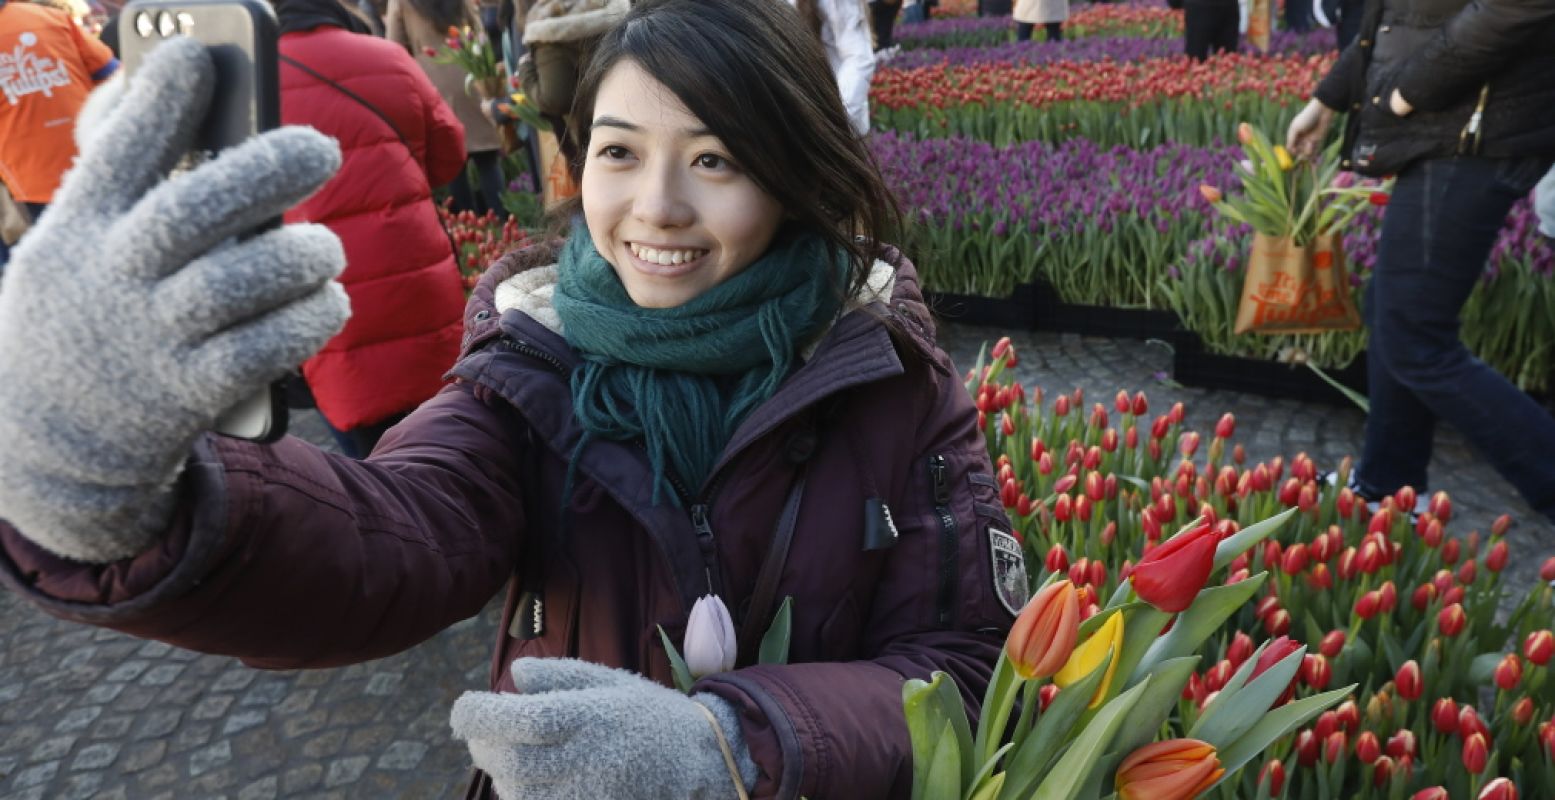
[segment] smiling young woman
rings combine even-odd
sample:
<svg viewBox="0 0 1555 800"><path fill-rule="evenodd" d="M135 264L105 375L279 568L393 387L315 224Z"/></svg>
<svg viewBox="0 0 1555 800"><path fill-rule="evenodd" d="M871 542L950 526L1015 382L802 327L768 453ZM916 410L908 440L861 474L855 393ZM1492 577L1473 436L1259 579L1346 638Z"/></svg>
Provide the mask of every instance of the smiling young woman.
<svg viewBox="0 0 1555 800"><path fill-rule="evenodd" d="M182 179L165 180L177 142L199 122L210 70L202 49L173 42L157 50L87 148L31 249L19 253L0 298L0 438L15 443L0 466L0 580L51 613L277 669L354 663L404 650L473 613L508 588L489 688L456 702L451 723L479 769L469 797L908 797L913 766L900 695L904 680L947 671L970 698L980 696L1027 585L971 402L935 337L913 265L888 243L896 215L878 170L852 128L821 46L790 5L772 0L643 0L598 45L577 90L580 198L567 237L509 254L492 266L472 295L453 383L391 430L365 462L347 460L290 437L267 445L207 433L215 414L327 340L347 314L330 279L340 269L338 244L318 229L292 224L227 250L216 243L305 196L326 180L338 158L329 140L298 128L268 134ZM711 593L735 611L736 668L701 678L690 698L675 691L660 629L678 642L695 600ZM79 232L137 230L121 218L171 208L199 218L128 243ZM787 664L757 664L760 640L785 597L793 603ZM86 320L57 303L60 275L105 306Z"/></svg>

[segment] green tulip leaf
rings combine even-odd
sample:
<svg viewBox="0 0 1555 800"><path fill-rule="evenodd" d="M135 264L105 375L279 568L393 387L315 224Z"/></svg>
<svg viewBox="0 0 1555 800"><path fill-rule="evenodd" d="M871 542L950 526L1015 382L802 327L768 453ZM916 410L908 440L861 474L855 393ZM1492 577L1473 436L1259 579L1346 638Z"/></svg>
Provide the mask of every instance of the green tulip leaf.
<svg viewBox="0 0 1555 800"><path fill-rule="evenodd" d="M681 692L690 695L694 680L683 658L671 641L661 625L657 627L672 669L673 678L677 687Z"/></svg>
<svg viewBox="0 0 1555 800"><path fill-rule="evenodd" d="M1234 742L1218 751L1218 756L1225 771L1220 782L1237 775L1240 769L1271 746L1279 739L1289 734L1326 709L1342 700L1356 688L1355 683L1345 687L1291 702L1266 714Z"/></svg>
<svg viewBox="0 0 1555 800"><path fill-rule="evenodd" d="M1218 751L1236 740L1256 724L1269 710L1295 679L1305 653L1305 647L1300 647L1272 666L1255 679L1226 696L1223 689L1214 702L1214 713L1207 711L1195 724L1189 734L1189 738L1195 738L1215 746Z"/></svg>
<svg viewBox="0 0 1555 800"><path fill-rule="evenodd" d="M950 722L946 721L937 738L937 743L926 774L921 800L957 800L962 796L961 787L961 767L962 755ZM915 792L915 797L921 797Z"/></svg>
<svg viewBox="0 0 1555 800"><path fill-rule="evenodd" d="M1472 685L1477 687L1487 685L1493 681L1495 670L1504 657L1503 653L1499 651L1481 653L1473 658L1469 668L1469 676Z"/></svg>
<svg viewBox="0 0 1555 800"><path fill-rule="evenodd" d="M1221 541L1216 549L1214 568L1217 572L1241 554L1276 532L1286 524L1297 512L1298 508L1291 508L1279 514L1242 529L1235 534Z"/></svg>
<svg viewBox="0 0 1555 800"><path fill-rule="evenodd" d="M1208 637L1221 629L1227 619L1248 602L1266 582L1269 573L1261 571L1258 575L1231 585L1207 588L1200 592L1191 606L1180 614L1172 629L1155 640L1133 671L1128 683L1139 681L1152 670L1154 666L1166 660L1196 653Z"/></svg>
<svg viewBox="0 0 1555 800"><path fill-rule="evenodd" d="M1141 695L1129 716L1129 724L1118 735L1110 752L1120 754L1126 754L1153 741L1161 726L1175 710L1183 690L1200 661L1200 656L1194 655L1169 660L1160 664L1152 671L1150 688Z"/></svg>
<svg viewBox="0 0 1555 800"><path fill-rule="evenodd" d="M1098 685L1105 675L1111 657L1109 653L1091 673L1058 693L1046 711L1042 712L1035 726L1015 753L1006 768L1007 780L999 800L1023 800L1030 797L1036 786L1041 782L1081 717L1085 713Z"/></svg>
<svg viewBox="0 0 1555 800"><path fill-rule="evenodd" d="M1066 755L1064 769L1051 772L1038 787L1030 800L1074 800L1087 781L1098 760L1110 750L1114 738L1138 700L1151 685L1151 679L1147 678L1139 684L1105 705L1100 710L1074 740Z"/></svg>
<svg viewBox="0 0 1555 800"><path fill-rule="evenodd" d="M939 737L943 731L956 740L957 753L970 756L970 734L963 701L947 673L936 671L929 682L916 679L906 681L903 686L903 705L913 751L914 781L913 800L926 800L933 795L924 796L919 792L926 789L930 771L940 745ZM958 772L957 781L959 786L962 776ZM954 702L946 702L947 694ZM962 769L958 759L958 770Z"/></svg>
<svg viewBox="0 0 1555 800"><path fill-rule="evenodd" d="M962 754L963 770L962 779L965 786L975 786L973 779L977 764L973 757L973 739L964 701L956 683L947 673L936 673L935 680L931 682L930 687L937 697L937 701L942 714L949 720L958 742L959 750Z"/></svg>
<svg viewBox="0 0 1555 800"><path fill-rule="evenodd" d="M759 664L786 664L788 660L791 635L792 613L792 597L785 597L775 616L771 625L760 643L758 659Z"/></svg>

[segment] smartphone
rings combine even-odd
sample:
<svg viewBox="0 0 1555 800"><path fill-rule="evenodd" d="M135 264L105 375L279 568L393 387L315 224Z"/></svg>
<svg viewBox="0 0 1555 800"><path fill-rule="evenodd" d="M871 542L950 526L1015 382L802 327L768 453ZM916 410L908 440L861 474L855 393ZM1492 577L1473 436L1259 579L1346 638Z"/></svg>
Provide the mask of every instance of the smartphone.
<svg viewBox="0 0 1555 800"><path fill-rule="evenodd" d="M127 77L133 76L148 53L164 39L184 35L207 46L215 66L216 85L210 107L197 135L195 146L180 162L174 172L190 170L227 148L280 124L277 66L278 21L269 4L261 0L134 0L121 11L121 62ZM219 416L215 429L220 434L261 442L272 442L284 436L288 424L283 381L274 383ZM279 226L281 220L273 217L254 230L254 234Z"/></svg>

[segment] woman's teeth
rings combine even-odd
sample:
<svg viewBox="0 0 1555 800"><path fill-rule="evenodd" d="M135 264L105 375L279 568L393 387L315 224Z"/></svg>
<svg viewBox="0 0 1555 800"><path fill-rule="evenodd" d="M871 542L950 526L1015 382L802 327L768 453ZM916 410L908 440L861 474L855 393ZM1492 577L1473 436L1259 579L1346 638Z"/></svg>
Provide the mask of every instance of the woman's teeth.
<svg viewBox="0 0 1555 800"><path fill-rule="evenodd" d="M672 266L692 261L706 254L708 250L661 250L642 246L633 243L629 245L634 255L641 260L663 266Z"/></svg>

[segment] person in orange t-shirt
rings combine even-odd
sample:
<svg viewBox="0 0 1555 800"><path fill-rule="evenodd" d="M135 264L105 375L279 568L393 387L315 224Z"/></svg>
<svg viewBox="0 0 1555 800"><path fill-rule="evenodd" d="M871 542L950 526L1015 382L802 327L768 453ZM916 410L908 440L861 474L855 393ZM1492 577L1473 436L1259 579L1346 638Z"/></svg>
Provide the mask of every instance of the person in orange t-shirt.
<svg viewBox="0 0 1555 800"><path fill-rule="evenodd" d="M75 158L74 121L89 92L117 69L118 63L109 47L85 34L66 14L50 7L0 0L0 179L12 196L37 219ZM7 254L0 244L0 265L4 265Z"/></svg>

